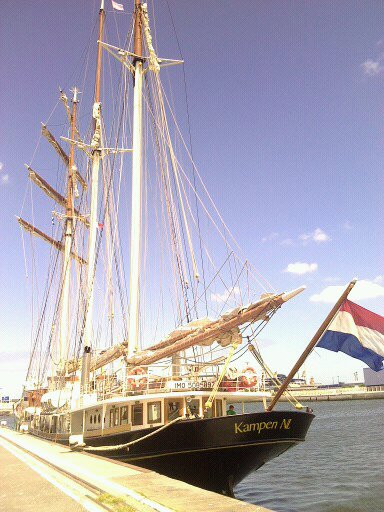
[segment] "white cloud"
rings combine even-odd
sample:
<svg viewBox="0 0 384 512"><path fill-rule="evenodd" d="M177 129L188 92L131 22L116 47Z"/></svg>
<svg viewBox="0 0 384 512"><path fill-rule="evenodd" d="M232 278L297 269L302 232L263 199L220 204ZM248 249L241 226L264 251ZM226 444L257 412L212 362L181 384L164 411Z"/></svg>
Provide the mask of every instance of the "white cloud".
<svg viewBox="0 0 384 512"><path fill-rule="evenodd" d="M375 61L371 59L367 59L361 66L363 69L364 73L370 76L374 76L378 74L382 71L383 67L381 66L379 61Z"/></svg>
<svg viewBox="0 0 384 512"><path fill-rule="evenodd" d="M384 282L384 275L380 275L376 276L373 280L374 283L376 283L380 284Z"/></svg>
<svg viewBox="0 0 384 512"><path fill-rule="evenodd" d="M331 240L331 239L324 231L319 228L318 228L314 231L313 236L313 240L317 243L327 242Z"/></svg>
<svg viewBox="0 0 384 512"><path fill-rule="evenodd" d="M5 175L1 175L1 183L3 184L7 184L9 181L9 175L7 174L3 174Z"/></svg>
<svg viewBox="0 0 384 512"><path fill-rule="evenodd" d="M338 277L329 276L329 277L324 278L324 281L330 283L332 283L340 281L340 278Z"/></svg>
<svg viewBox="0 0 384 512"><path fill-rule="evenodd" d="M359 280L349 295L349 299L357 301L367 299L371 299L380 297L384 297L384 286L382 286L373 280ZM329 303L331 304L336 302L347 286L328 286L319 293L310 297L310 301L313 302Z"/></svg>
<svg viewBox="0 0 384 512"><path fill-rule="evenodd" d="M330 241L331 239L322 229L318 228L312 232L299 235L299 240L301 240L304 246L311 242L322 243Z"/></svg>
<svg viewBox="0 0 384 512"><path fill-rule="evenodd" d="M223 303L227 302L229 298L235 298L235 297L240 295L240 291L239 287L234 287L234 288L224 292L225 293L219 294L221 293L211 293L211 301L219 303L223 302Z"/></svg>
<svg viewBox="0 0 384 512"><path fill-rule="evenodd" d="M353 229L353 225L347 220L348 221L345 221L342 227L346 230L350 230Z"/></svg>
<svg viewBox="0 0 384 512"><path fill-rule="evenodd" d="M280 243L280 245L285 246L293 246L294 244L294 240L290 238L285 238L287 239L283 239Z"/></svg>
<svg viewBox="0 0 384 512"><path fill-rule="evenodd" d="M275 240L276 239L279 237L279 233L275 232L274 232L262 238L261 242L264 243Z"/></svg>
<svg viewBox="0 0 384 512"><path fill-rule="evenodd" d="M4 163L2 162L0 162L0 173L2 171L4 167Z"/></svg>
<svg viewBox="0 0 384 512"><path fill-rule="evenodd" d="M315 272L318 268L318 264L316 263L312 263L297 262L293 263L290 263L284 270L284 272L286 272L298 275L302 275L307 273L311 273Z"/></svg>

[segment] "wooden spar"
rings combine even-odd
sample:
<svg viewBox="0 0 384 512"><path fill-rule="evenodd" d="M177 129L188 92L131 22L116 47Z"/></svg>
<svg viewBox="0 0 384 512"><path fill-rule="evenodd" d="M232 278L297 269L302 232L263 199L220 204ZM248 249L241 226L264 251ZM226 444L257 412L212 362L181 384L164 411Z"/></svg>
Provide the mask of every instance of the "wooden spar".
<svg viewBox="0 0 384 512"><path fill-rule="evenodd" d="M54 148L67 168L69 165L69 157L57 141L53 135L49 130L46 125L42 123L41 133L50 143ZM80 174L76 168L75 170L76 180L79 181L83 188L83 189L87 189L87 185L84 179Z"/></svg>
<svg viewBox="0 0 384 512"><path fill-rule="evenodd" d="M26 163L25 166L29 172L29 177L35 184L41 188L46 195L57 202L60 206L66 207L66 203L67 201L65 197L60 194L52 187L38 174L28 165ZM87 219L79 213L78 209L74 208L74 216L82 222L88 227L89 223Z"/></svg>
<svg viewBox="0 0 384 512"><path fill-rule="evenodd" d="M99 12L99 27L98 42L97 63L96 70L95 87L95 91L94 102L99 104L100 100L100 89L101 81L102 59L102 47L101 43L103 39L104 23L105 15L104 6L104 2L102 2ZM94 130L96 127L96 120L94 120Z"/></svg>
<svg viewBox="0 0 384 512"><path fill-rule="evenodd" d="M297 372L301 367L332 321L341 306L355 285L357 280L353 279L349 284L330 312L327 316L302 354L276 393L266 411L272 411L274 407L282 395Z"/></svg>
<svg viewBox="0 0 384 512"><path fill-rule="evenodd" d="M134 24L134 51L135 57L134 62L137 60L142 60L143 51L142 38L142 21L141 4L141 0L135 0L135 9L134 13L135 17Z"/></svg>
<svg viewBox="0 0 384 512"><path fill-rule="evenodd" d="M46 195L57 202L61 206L66 207L66 198L54 189L39 175L27 164L24 164L27 169L29 173L29 177L35 184L41 188Z"/></svg>
<svg viewBox="0 0 384 512"><path fill-rule="evenodd" d="M124 355L128 346L128 341L123 341L122 343L114 345L114 346L106 350L92 362L92 369L99 368L115 360ZM186 331L176 330L175 334L170 333L170 335L160 342L147 348L140 353L145 354L173 345L177 341L184 339L186 335L196 331L199 328L197 327L192 331ZM76 360L68 362L72 372L79 368Z"/></svg>
<svg viewBox="0 0 384 512"><path fill-rule="evenodd" d="M114 346L104 351L101 355L97 356L97 358L93 360L91 366L92 370L99 368L117 359L126 353L126 350L128 345L128 341L123 341L122 343L114 345ZM172 336L172 334L162 341L154 345L147 348L143 352L147 353L163 348L167 347L171 345L177 341L184 338L189 333L185 331ZM77 370L79 366L76 360L69 361L70 372L73 372Z"/></svg>
<svg viewBox="0 0 384 512"><path fill-rule="evenodd" d="M259 301L236 313L236 310L212 322L204 328L198 328L191 333L187 331L171 336L139 353L130 357L126 358L127 365L148 365L167 357L173 354L204 342L208 340L214 341L230 331L246 323L261 320L271 311L277 308L301 292L304 288L302 287L290 293L270 296L260 299ZM115 346L93 359L91 366L91 371L98 369L125 355L127 346L127 341ZM76 371L79 366L78 361L71 361L69 367L69 371Z"/></svg>
<svg viewBox="0 0 384 512"><path fill-rule="evenodd" d="M68 104L68 99L64 91L60 88L60 98L61 100L64 105L69 123L71 123L71 112L70 108ZM82 141L79 131L77 127L75 127L75 131L77 138L79 142L83 142Z"/></svg>
<svg viewBox="0 0 384 512"><path fill-rule="evenodd" d="M53 135L49 130L46 125L42 123L41 132L44 137L49 141L61 158L66 167L68 167L69 163L69 158L61 146L57 141Z"/></svg>
<svg viewBox="0 0 384 512"><path fill-rule="evenodd" d="M51 237L46 234L26 221L19 217L16 217L19 223L25 230L29 232L33 235L38 237L44 240L49 243L57 249L64 252L64 245L60 242L51 238ZM75 253L71 252L71 257L77 261L82 264L88 263L82 258Z"/></svg>
<svg viewBox="0 0 384 512"><path fill-rule="evenodd" d="M225 321L217 320L210 326L206 327L203 331L190 334L183 339L175 343L170 347L158 350L154 353L150 355L145 354L128 357L126 361L127 365L149 365L161 359L168 357L173 354L187 349L204 341L212 340L212 343L217 338L235 328L246 323L260 320L266 317L272 311L282 305L284 301L281 295L276 295L271 298L267 298L251 306L229 320Z"/></svg>

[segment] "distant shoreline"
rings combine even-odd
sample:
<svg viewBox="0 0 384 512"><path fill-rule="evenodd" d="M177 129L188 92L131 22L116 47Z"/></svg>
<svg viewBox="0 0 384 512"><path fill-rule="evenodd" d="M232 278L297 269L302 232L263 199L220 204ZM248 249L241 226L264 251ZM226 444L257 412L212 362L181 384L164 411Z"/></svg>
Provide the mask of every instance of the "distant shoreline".
<svg viewBox="0 0 384 512"><path fill-rule="evenodd" d="M300 401L304 401L308 402L315 401L330 401L353 400L359 400L380 399L384 398L384 390L368 391L367 388L339 388L314 389L308 390L298 390L300 389L290 390L290 394ZM284 396L279 400L284 401L288 401L288 399Z"/></svg>

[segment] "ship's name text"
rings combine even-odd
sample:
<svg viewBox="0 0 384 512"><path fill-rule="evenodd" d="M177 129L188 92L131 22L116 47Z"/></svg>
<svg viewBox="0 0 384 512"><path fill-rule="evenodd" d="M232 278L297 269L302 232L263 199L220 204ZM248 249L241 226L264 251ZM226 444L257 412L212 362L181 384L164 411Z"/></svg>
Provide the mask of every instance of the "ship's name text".
<svg viewBox="0 0 384 512"><path fill-rule="evenodd" d="M242 422L234 424L235 434L238 434L250 432L256 432L259 434L264 430L290 429L291 425L291 419L284 419L280 422L276 421L263 422L255 423L246 423Z"/></svg>

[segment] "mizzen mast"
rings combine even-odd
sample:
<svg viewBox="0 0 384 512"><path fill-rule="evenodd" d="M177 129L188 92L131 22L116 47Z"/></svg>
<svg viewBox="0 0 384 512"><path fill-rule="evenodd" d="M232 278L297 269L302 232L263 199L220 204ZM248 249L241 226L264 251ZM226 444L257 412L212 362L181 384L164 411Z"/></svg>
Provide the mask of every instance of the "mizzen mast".
<svg viewBox="0 0 384 512"><path fill-rule="evenodd" d="M138 350L139 334L140 272L141 246L142 184L142 94L143 72L142 16L142 6L140 0L135 0L134 23L134 98L133 125L133 147L132 170L132 195L131 228L130 267L130 294L129 317L128 346L128 354L131 355Z"/></svg>

